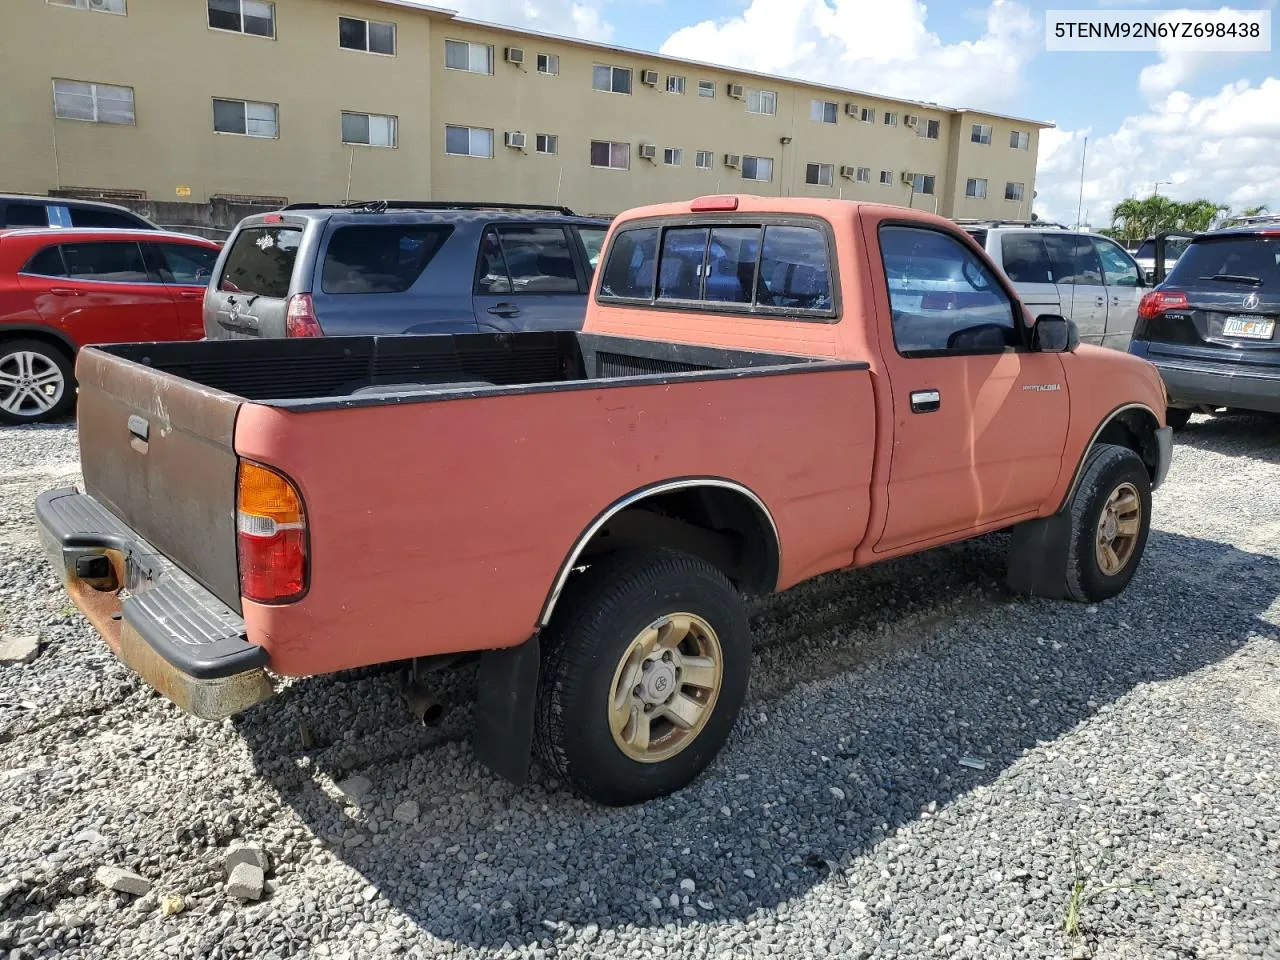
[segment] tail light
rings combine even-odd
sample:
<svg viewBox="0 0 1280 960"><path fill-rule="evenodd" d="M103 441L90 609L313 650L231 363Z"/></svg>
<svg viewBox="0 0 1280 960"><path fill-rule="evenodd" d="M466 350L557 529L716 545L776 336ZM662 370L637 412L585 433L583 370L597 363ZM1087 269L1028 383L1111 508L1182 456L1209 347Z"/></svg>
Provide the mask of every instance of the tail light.
<svg viewBox="0 0 1280 960"><path fill-rule="evenodd" d="M272 469L249 461L240 461L237 488L237 541L241 594L247 599L264 603L284 603L299 599L306 591L308 583L307 529L305 512L300 494L291 481Z"/></svg>
<svg viewBox="0 0 1280 960"><path fill-rule="evenodd" d="M287 301L286 322L286 336L291 338L318 337L323 335L314 311L313 301L310 294L296 294Z"/></svg>
<svg viewBox="0 0 1280 960"><path fill-rule="evenodd" d="M1139 304L1137 314L1140 319L1147 320L1152 319L1171 309L1186 309L1190 305L1186 293L1179 291L1169 291L1153 290L1144 295Z"/></svg>

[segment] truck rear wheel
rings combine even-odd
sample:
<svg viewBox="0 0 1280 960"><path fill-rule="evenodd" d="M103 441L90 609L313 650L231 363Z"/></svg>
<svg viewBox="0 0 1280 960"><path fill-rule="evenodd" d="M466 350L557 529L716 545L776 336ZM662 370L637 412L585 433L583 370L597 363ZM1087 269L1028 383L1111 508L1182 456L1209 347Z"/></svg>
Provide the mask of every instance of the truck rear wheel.
<svg viewBox="0 0 1280 960"><path fill-rule="evenodd" d="M1070 505L1071 528L1066 569L1067 595L1078 601L1097 602L1117 595L1125 589L1135 573L1145 549L1150 527L1151 503L1150 476L1143 461L1129 448L1109 444L1099 444L1089 452L1079 483Z"/></svg>
<svg viewBox="0 0 1280 960"><path fill-rule="evenodd" d="M602 558L571 584L543 638L543 660L539 685L535 745L541 760L578 793L603 804L620 806L659 797L686 786L711 762L729 735L746 695L751 649L745 606L731 583L714 566L694 557L669 550L625 550Z"/></svg>

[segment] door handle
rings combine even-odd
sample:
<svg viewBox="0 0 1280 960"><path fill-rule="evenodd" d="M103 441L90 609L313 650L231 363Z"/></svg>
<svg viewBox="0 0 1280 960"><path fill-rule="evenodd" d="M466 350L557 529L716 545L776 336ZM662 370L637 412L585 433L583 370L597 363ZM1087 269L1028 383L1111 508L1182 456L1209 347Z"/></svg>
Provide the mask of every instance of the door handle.
<svg viewBox="0 0 1280 960"><path fill-rule="evenodd" d="M49 290L52 295L63 297L76 297L83 296L83 292L73 288L59 287L54 287Z"/></svg>
<svg viewBox="0 0 1280 960"><path fill-rule="evenodd" d="M940 409L940 391L935 389L912 391L910 397L911 410L914 414L935 412Z"/></svg>
<svg viewBox="0 0 1280 960"><path fill-rule="evenodd" d="M204 289L198 290L188 290L180 291L180 298L188 300L203 300L205 293Z"/></svg>
<svg viewBox="0 0 1280 960"><path fill-rule="evenodd" d="M1099 296L1095 301L1097 306L1104 306L1106 301L1105 302L1105 297Z"/></svg>
<svg viewBox="0 0 1280 960"><path fill-rule="evenodd" d="M516 316L521 312L516 305L508 303L499 303L492 307L488 308L487 312L492 315L500 316L508 318Z"/></svg>
<svg viewBox="0 0 1280 960"><path fill-rule="evenodd" d="M1121 302L1119 297L1113 297L1110 304L1114 305L1119 306Z"/></svg>

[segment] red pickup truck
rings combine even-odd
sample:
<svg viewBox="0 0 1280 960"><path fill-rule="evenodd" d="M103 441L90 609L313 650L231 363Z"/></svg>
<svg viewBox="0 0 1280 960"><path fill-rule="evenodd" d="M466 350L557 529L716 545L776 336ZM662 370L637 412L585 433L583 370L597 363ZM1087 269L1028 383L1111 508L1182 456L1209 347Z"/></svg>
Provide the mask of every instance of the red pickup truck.
<svg viewBox="0 0 1280 960"><path fill-rule="evenodd" d="M476 752L493 770L520 782L533 751L579 792L610 805L639 801L680 788L708 764L728 735L746 693L752 651L743 597L783 590L809 577L1011 527L1010 587L1018 593L1098 602L1123 590L1136 571L1149 531L1152 492L1167 472L1172 447L1160 377L1146 361L1081 345L1062 317L1032 319L979 247L947 220L899 207L802 199L710 197L631 211L612 225L583 331L118 345L81 351L78 366L83 487L43 493L36 510L49 555L76 602L119 655L156 688L199 717L222 718L270 696L273 675L308 675L398 660L429 668L469 655L479 657Z"/></svg>

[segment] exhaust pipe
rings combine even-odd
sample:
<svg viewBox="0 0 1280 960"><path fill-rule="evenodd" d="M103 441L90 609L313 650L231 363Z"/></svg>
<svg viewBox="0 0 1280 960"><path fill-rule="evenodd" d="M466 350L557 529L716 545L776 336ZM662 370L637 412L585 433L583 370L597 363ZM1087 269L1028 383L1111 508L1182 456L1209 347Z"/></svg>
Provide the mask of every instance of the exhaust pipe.
<svg viewBox="0 0 1280 960"><path fill-rule="evenodd" d="M401 691L410 712L423 727L433 727L442 720L446 712L445 706L433 696L419 678L418 664L415 659L405 671L402 677Z"/></svg>

